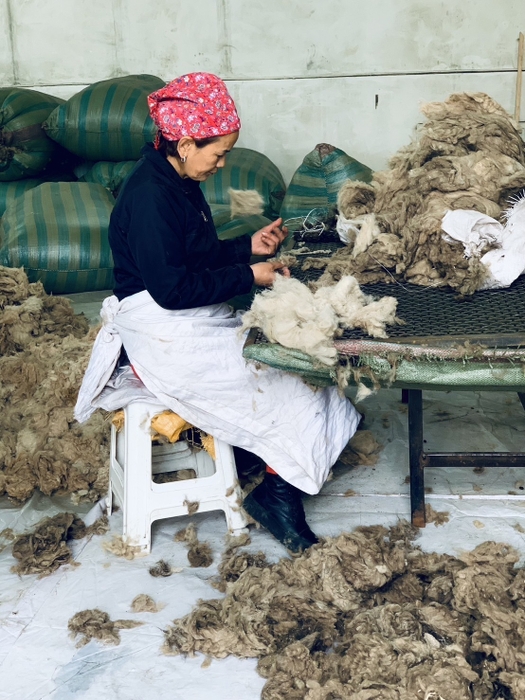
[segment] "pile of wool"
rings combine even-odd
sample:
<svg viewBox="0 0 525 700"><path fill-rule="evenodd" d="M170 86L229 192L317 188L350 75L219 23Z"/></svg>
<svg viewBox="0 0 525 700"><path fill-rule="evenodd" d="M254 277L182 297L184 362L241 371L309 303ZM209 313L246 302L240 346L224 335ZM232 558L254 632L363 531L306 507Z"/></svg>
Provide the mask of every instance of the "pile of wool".
<svg viewBox="0 0 525 700"><path fill-rule="evenodd" d="M515 122L500 105L483 93L452 94L445 102L424 104L422 111L427 119L410 145L400 150L391 160L389 170L375 174L371 184L347 180L338 193L338 210L349 226L349 246L337 253L328 264L322 278L322 283L333 283L348 274L355 275L361 284L397 279L425 286L449 286L468 296L480 288L487 274L485 266L480 262L479 257L465 258L463 244L444 241L440 223L447 210L469 209L478 211L498 219L510 198L525 187L524 144Z"/></svg>
<svg viewBox="0 0 525 700"><path fill-rule="evenodd" d="M80 638L76 645L79 648L89 643L93 638L105 644L120 645L120 629L131 629L144 624L143 622L128 620L119 620L113 621L107 612L96 609L87 609L75 614L68 622L68 627L72 640L79 635Z"/></svg>
<svg viewBox="0 0 525 700"><path fill-rule="evenodd" d="M410 541L416 535L409 524L403 521L389 530L381 526L363 527L316 545L298 557L268 564L261 555L252 566L223 564L225 598L203 601L190 613L166 630L165 649L168 653L193 655L196 651L219 659L230 655L259 658L258 672L268 679L261 696L265 700L331 700L346 698L359 700L486 700L490 698L523 698L525 627L525 570L514 568L520 555L508 545L487 542L459 558L443 554L424 553ZM246 555L232 553L233 558Z"/></svg>
<svg viewBox="0 0 525 700"><path fill-rule="evenodd" d="M87 319L74 315L70 302L66 299L47 295L40 283L29 283L24 270L0 267L0 400L3 404L0 419L0 495L6 493L16 501L26 501L37 488L46 494L75 494L78 499L95 500L107 490L109 445L109 426L101 415L95 415L86 426L81 426L73 419L73 409L94 340L94 331L90 332Z"/></svg>
<svg viewBox="0 0 525 700"><path fill-rule="evenodd" d="M108 529L107 516L103 516L90 526L86 526L82 519L78 518L72 513L64 512L41 520L32 531L19 536L14 539L12 550L13 557L19 561L11 570L19 574L38 574L42 577L51 574L61 566L73 562L73 554L67 543L70 539L80 539L93 534L104 534Z"/></svg>
<svg viewBox="0 0 525 700"><path fill-rule="evenodd" d="M397 299L390 297L384 297L378 300L362 292L356 279L350 276L343 277L335 284L320 287L314 291L296 279L277 276L272 287L255 296L252 306L243 316L243 329L256 327L261 329L268 340L306 353L325 365L334 366L337 361L337 353L333 340L345 328L361 328L374 337L386 337L385 325L396 322Z"/></svg>

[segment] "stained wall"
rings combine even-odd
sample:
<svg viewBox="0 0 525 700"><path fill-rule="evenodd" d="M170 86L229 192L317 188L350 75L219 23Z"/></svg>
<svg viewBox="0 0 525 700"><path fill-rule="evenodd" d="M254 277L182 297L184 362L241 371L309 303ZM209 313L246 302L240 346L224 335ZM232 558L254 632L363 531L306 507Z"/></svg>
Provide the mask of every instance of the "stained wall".
<svg viewBox="0 0 525 700"><path fill-rule="evenodd" d="M322 140L340 147L375 169L383 168L394 151L407 142L420 116L418 106L422 101L441 100L455 90L486 91L510 111L514 111L518 33L525 30L525 3L521 0L271 0L158 0L154 3L129 0L0 0L0 84L34 87L66 98L93 81L131 73L151 73L168 80L184 72L199 70L214 71L225 79L238 103L243 125L239 144L262 151L275 161L288 180L306 153ZM525 113L525 89L521 109Z"/></svg>

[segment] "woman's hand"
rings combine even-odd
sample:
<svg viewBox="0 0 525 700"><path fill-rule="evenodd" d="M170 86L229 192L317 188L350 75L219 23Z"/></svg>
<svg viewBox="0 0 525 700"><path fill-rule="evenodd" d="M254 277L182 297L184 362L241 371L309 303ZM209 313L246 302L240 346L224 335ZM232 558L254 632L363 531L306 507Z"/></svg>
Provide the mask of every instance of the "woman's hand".
<svg viewBox="0 0 525 700"><path fill-rule="evenodd" d="M290 270L281 263L276 261L264 262L254 264L250 266L253 272L255 284L261 286L271 286L275 280L277 274L280 274L286 277L290 277Z"/></svg>
<svg viewBox="0 0 525 700"><path fill-rule="evenodd" d="M269 256L274 255L281 244L288 234L288 229L282 226L282 218L280 218L255 233L252 237L252 254L260 256Z"/></svg>

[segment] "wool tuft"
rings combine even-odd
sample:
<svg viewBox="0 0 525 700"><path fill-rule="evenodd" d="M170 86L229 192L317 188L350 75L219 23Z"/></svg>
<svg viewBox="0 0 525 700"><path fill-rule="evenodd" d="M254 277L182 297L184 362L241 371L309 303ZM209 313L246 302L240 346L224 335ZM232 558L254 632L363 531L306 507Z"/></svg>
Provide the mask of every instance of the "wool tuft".
<svg viewBox="0 0 525 700"><path fill-rule="evenodd" d="M259 215L263 213L264 209L264 200L261 194L256 190L236 190L229 187L228 192L230 198L231 216L232 220L238 217L253 215Z"/></svg>

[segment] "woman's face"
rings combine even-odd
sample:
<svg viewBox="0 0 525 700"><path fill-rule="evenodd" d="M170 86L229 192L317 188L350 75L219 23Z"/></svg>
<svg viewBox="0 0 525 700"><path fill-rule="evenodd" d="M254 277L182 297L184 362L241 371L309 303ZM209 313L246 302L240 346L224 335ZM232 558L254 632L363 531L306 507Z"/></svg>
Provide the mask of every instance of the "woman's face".
<svg viewBox="0 0 525 700"><path fill-rule="evenodd" d="M197 147L194 141L190 139L183 149L179 147L179 151L181 155L186 157L186 163L178 163L183 172L183 176L190 178L197 181L204 181L209 177L217 172L218 169L224 167L226 154L232 149L238 139L239 133L235 132L224 136L220 136L216 141L201 148Z"/></svg>

